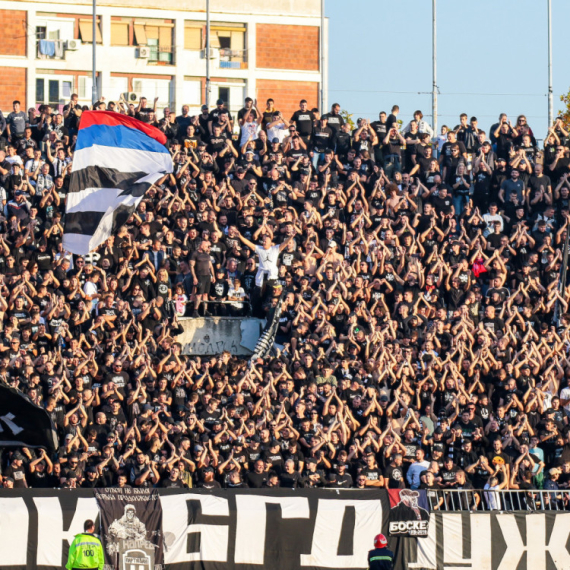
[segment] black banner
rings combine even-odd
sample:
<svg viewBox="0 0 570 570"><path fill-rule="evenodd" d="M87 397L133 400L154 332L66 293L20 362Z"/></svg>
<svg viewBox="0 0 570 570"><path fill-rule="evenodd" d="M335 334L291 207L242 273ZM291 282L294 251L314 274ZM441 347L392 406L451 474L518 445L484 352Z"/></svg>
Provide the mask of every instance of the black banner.
<svg viewBox="0 0 570 570"><path fill-rule="evenodd" d="M162 523L162 508L157 489L110 488L95 490L95 496L99 507L100 517L101 538L104 545L106 564L109 570L164 570Z"/></svg>
<svg viewBox="0 0 570 570"><path fill-rule="evenodd" d="M164 563L167 570L274 570L367 569L367 552L373 548L373 537L380 532L388 535L390 504L386 490L218 490L213 492L192 490L159 490L159 502L142 502L149 509L162 507L164 546ZM570 513L561 511L529 512L432 512L427 538L389 538L389 546L396 554L395 569L438 570L457 568L476 570L568 570L570 566ZM87 518L99 521L96 494L107 493L110 489L88 490L25 490L3 490L0 495L0 546L2 570L60 570L66 564L69 545Z"/></svg>
<svg viewBox="0 0 570 570"><path fill-rule="evenodd" d="M57 451L58 445L57 435L54 425L45 409L37 405L21 392L0 382L0 446L21 446L37 448L41 447L53 452Z"/></svg>
<svg viewBox="0 0 570 570"><path fill-rule="evenodd" d="M428 532L430 516L430 510L425 490L399 489L388 489L391 509L390 511L389 536L410 537L408 536L420 537L424 537L428 536Z"/></svg>
<svg viewBox="0 0 570 570"><path fill-rule="evenodd" d="M273 346L276 337L282 310L282 302L286 291L283 291L278 301L271 321L267 322L265 328L260 337L250 358L250 364L259 358L263 358L269 355Z"/></svg>

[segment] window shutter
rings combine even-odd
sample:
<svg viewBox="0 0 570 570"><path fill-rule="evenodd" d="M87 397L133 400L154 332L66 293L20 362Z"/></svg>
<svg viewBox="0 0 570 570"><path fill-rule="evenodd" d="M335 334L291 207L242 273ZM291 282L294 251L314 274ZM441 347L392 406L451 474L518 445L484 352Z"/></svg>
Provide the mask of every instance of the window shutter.
<svg viewBox="0 0 570 570"><path fill-rule="evenodd" d="M231 49L234 50L243 50L245 46L245 34L242 32L231 32Z"/></svg>
<svg viewBox="0 0 570 570"><path fill-rule="evenodd" d="M147 39L154 39L158 40L159 38L159 27L157 26L153 26L145 25L145 30Z"/></svg>
<svg viewBox="0 0 570 570"><path fill-rule="evenodd" d="M203 46L202 43L202 29L199 27L189 27L185 27L185 31L184 48L190 50L201 50Z"/></svg>
<svg viewBox="0 0 570 570"><path fill-rule="evenodd" d="M129 46L129 24L121 22L111 22L111 45L120 46Z"/></svg>
<svg viewBox="0 0 570 570"><path fill-rule="evenodd" d="M159 46L162 51L172 51L172 27L159 27Z"/></svg>
<svg viewBox="0 0 570 570"><path fill-rule="evenodd" d="M92 43L93 39L92 30L92 25L91 21L85 20L79 20L79 26L80 38L83 42Z"/></svg>
<svg viewBox="0 0 570 570"><path fill-rule="evenodd" d="M218 35L219 34L215 31L211 31L210 36L210 48L214 48L218 49L221 47Z"/></svg>
<svg viewBox="0 0 570 570"><path fill-rule="evenodd" d="M147 44L147 38L145 30L145 26L141 24L136 24L134 25L134 29L135 39L138 46L143 45L143 46Z"/></svg>
<svg viewBox="0 0 570 570"><path fill-rule="evenodd" d="M85 42L92 43L93 39L92 30L92 19L79 19L79 28L80 32L81 40ZM96 43L102 43L102 38L101 34L99 21L97 21L96 30Z"/></svg>

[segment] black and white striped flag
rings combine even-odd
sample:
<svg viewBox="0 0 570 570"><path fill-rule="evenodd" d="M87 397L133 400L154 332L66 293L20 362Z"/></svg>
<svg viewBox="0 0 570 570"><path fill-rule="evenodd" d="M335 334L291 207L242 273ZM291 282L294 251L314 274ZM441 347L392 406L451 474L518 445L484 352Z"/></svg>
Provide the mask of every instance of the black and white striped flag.
<svg viewBox="0 0 570 570"><path fill-rule="evenodd" d="M63 247L72 253L84 255L95 249L122 225L136 208L148 188L165 174L173 172L172 158L165 146L166 136L156 128L128 116L106 111L85 111L82 116L74 156L69 193L67 197Z"/></svg>

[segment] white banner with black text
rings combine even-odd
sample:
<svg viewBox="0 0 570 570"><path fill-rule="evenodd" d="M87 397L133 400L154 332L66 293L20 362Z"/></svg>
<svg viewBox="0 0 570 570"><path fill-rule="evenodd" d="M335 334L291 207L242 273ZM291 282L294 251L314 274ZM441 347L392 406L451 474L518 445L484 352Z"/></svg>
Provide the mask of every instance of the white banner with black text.
<svg viewBox="0 0 570 570"><path fill-rule="evenodd" d="M162 510L162 532L165 567L169 570L260 570L367 569L367 553L373 546L374 536L380 532L388 535L390 504L386 490L323 490L255 489L206 491L205 490L159 490L159 502ZM552 511L540 513L504 512L494 511L483 513L431 513L427 537L389 537L389 545L396 555L396 569L539 570L570 569L570 513ZM0 546L2 570L33 569L60 570L67 560L67 552L74 535L82 531L85 519L101 520L95 494L105 490L2 490L0 494ZM124 507L123 512L127 526L135 524L134 517L143 517L137 508L130 519ZM149 491L133 489L129 504L140 505L135 496ZM145 495L142 502L151 510L153 504Z"/></svg>

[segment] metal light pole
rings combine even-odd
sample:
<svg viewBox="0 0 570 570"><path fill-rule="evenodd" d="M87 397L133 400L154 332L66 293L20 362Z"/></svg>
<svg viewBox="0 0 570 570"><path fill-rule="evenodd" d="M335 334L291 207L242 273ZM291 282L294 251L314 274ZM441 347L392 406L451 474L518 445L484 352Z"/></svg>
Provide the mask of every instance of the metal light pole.
<svg viewBox="0 0 570 570"><path fill-rule="evenodd" d="M98 93L96 77L96 16L96 0L93 0L93 10L92 33L92 103L93 105L97 102L98 98Z"/></svg>
<svg viewBox="0 0 570 570"><path fill-rule="evenodd" d="M547 7L548 29L548 127L551 127L553 123L553 99L552 76L552 46L551 23L551 0L547 0Z"/></svg>
<svg viewBox="0 0 570 570"><path fill-rule="evenodd" d="M434 133L434 137L437 136L437 37L436 14L436 0L432 0L432 126Z"/></svg>
<svg viewBox="0 0 570 570"><path fill-rule="evenodd" d="M205 94L206 100L205 104L209 107L210 103L211 83L210 78L210 1L206 0L206 92Z"/></svg>
<svg viewBox="0 0 570 570"><path fill-rule="evenodd" d="M324 47L325 43L324 39L325 27L325 0L321 0L321 17L320 40L320 56L321 78L321 92L320 105L321 115L325 113L325 66Z"/></svg>

